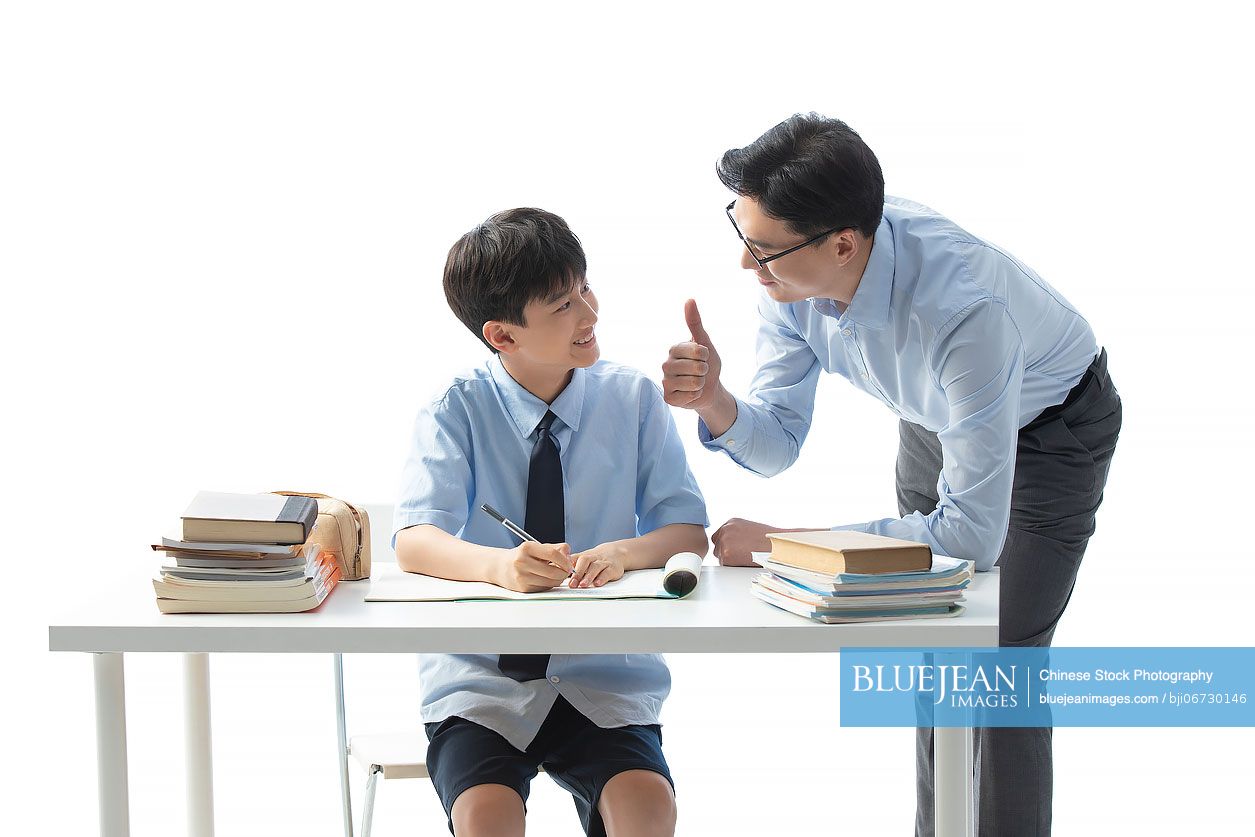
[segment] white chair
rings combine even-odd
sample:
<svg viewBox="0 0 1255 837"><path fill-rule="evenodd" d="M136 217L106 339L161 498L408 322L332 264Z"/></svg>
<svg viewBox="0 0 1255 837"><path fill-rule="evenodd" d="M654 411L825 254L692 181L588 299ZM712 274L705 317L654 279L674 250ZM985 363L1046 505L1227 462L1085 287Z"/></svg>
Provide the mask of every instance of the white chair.
<svg viewBox="0 0 1255 837"><path fill-rule="evenodd" d="M367 782L364 808L362 816L362 837L370 837L377 780L424 778L429 776L425 760L428 742L425 733L400 733L354 736L349 743L349 752L367 773Z"/></svg>
<svg viewBox="0 0 1255 837"><path fill-rule="evenodd" d="M347 737L344 694L343 655L336 652L333 656L344 827L345 837L353 837L353 816L349 785L349 757L355 759L367 773L367 781L362 819L362 837L370 837L378 779L421 779L429 776L425 760L428 741L422 730ZM372 561L395 561L391 543L393 507L389 505L365 505L371 524Z"/></svg>
<svg viewBox="0 0 1255 837"><path fill-rule="evenodd" d="M428 741L424 733L403 733L354 736L349 743L349 751L367 773L367 781L362 819L362 837L370 837L371 832L377 782L381 775L385 780L392 779L427 778L429 774L425 762Z"/></svg>

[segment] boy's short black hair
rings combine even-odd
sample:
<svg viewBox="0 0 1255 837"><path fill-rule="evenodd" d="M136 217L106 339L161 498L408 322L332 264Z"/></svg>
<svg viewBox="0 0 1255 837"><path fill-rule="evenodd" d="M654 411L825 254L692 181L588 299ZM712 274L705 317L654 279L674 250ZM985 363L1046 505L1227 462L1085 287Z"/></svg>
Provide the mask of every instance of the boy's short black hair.
<svg viewBox="0 0 1255 837"><path fill-rule="evenodd" d="M872 237L880 222L884 200L884 178L877 158L860 136L842 121L811 113L797 114L781 122L746 147L727 150L717 165L718 178L733 192L756 199L768 215L786 222L798 235L809 237L843 224Z"/></svg>
<svg viewBox="0 0 1255 837"><path fill-rule="evenodd" d="M516 208L495 214L461 237L450 249L443 272L443 285L447 301L455 314L475 335L492 348L482 337L483 324L493 320L525 326L524 307L534 300L552 298L583 278L587 270L586 258L580 242L563 219L555 214L537 208Z"/></svg>

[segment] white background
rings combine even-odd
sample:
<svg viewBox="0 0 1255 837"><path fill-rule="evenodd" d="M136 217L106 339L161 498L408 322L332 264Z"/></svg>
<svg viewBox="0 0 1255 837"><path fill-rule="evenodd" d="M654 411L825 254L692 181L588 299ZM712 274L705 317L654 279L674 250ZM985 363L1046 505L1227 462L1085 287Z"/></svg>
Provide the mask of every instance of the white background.
<svg viewBox="0 0 1255 837"><path fill-rule="evenodd" d="M446 310L439 273L450 242L494 210L535 204L564 215L583 240L602 305L602 355L658 376L668 346L686 337L681 303L695 296L737 392L752 375L755 288L725 217L714 161L797 110L845 118L880 156L889 192L928 204L1031 264L1090 318L1125 402L1125 424L1103 511L1056 645L1251 645L1249 310L1252 305L1248 43L1222 4L991 6L760 3L422 7L418 3L6 3L0 19L0 277L3 281L5 639L5 833L90 834L97 825L89 658L47 653L51 614L91 593L94 578L129 573L141 583L158 561L145 546L169 528L194 490L314 489L364 502L390 501L415 407L454 372L482 361L484 349ZM909 834L914 802L911 731L836 729L833 657L673 657L675 688L666 710L666 750L679 785L680 834ZM340 828L328 660L227 654L213 659L219 834L336 834ZM1230 834L1249 829L1252 730L1057 730L1055 833ZM676 413L714 524L736 514L783 526L836 524L893 514L894 417L836 378L821 383L813 432L796 467L766 482L699 448L691 414ZM135 654L127 659L133 834L175 833L183 826L179 659ZM415 726L418 706L413 658L350 657L350 728L358 732ZM411 781L382 787L376 834L446 833L431 786ZM532 833L578 834L571 803L544 777L532 791Z"/></svg>

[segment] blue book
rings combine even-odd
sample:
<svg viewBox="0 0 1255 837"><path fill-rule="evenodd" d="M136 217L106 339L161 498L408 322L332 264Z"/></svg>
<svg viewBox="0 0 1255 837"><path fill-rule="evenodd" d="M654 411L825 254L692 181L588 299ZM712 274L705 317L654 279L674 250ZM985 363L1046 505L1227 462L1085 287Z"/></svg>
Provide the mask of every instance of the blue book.
<svg viewBox="0 0 1255 837"><path fill-rule="evenodd" d="M905 573L877 574L824 574L771 561L769 553L754 553L755 560L777 576L794 582L822 595L835 595L841 592L864 593L875 590L885 592L900 592L928 590L965 585L971 578L974 568L973 562L934 555L930 570Z"/></svg>

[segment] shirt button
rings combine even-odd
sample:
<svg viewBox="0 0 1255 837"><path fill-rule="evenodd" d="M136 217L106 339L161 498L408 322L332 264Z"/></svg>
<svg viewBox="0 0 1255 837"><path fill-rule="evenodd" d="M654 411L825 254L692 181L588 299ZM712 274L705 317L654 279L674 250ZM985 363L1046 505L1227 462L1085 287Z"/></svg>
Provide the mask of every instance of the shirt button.
<svg viewBox="0 0 1255 837"><path fill-rule="evenodd" d="M728 446L734 446L737 440L729 438L727 441Z"/></svg>
<svg viewBox="0 0 1255 837"><path fill-rule="evenodd" d="M556 675L549 678L551 682L556 684L560 682L560 677Z"/></svg>
<svg viewBox="0 0 1255 837"><path fill-rule="evenodd" d="M848 328L846 328L842 330L842 334L847 337L851 336L852 332L852 330Z"/></svg>

